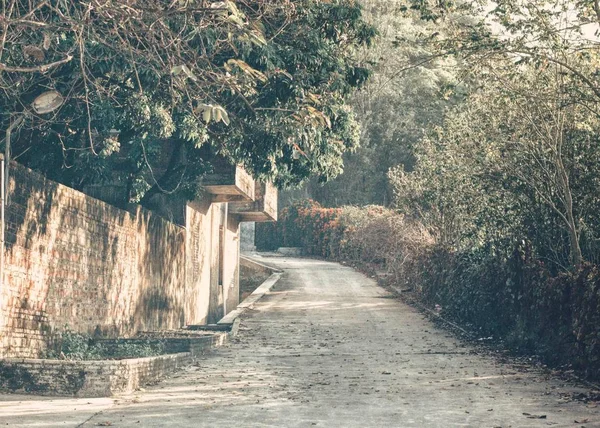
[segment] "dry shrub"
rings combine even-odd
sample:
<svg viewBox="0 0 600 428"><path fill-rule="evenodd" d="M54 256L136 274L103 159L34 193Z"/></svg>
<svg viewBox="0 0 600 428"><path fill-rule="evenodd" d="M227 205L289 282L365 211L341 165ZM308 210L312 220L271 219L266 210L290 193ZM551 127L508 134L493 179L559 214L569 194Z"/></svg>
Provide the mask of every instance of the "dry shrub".
<svg viewBox="0 0 600 428"><path fill-rule="evenodd" d="M383 270L397 283L408 283L415 277L419 260L431 247L434 243L434 239L421 224L408 220L402 215L392 210L377 206L368 206L363 208L349 207L343 207L340 219L341 226L344 231L338 255L338 259L373 264Z"/></svg>
<svg viewBox="0 0 600 428"><path fill-rule="evenodd" d="M407 220L404 216L392 210L379 206L328 208L321 207L317 202L310 200L302 200L282 210L278 223L257 226L257 246L261 249L274 249L278 247L303 247L306 254L353 262L362 262L376 265L397 279L407 277L407 267L414 265L421 255L434 244L434 239L423 226L416 222Z"/></svg>

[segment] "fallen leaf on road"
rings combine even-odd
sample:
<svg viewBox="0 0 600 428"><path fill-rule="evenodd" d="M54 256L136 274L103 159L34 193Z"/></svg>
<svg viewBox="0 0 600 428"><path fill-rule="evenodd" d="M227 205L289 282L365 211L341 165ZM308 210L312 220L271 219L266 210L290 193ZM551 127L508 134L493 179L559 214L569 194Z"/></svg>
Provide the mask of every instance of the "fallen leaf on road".
<svg viewBox="0 0 600 428"><path fill-rule="evenodd" d="M532 419L546 419L547 417L547 415L535 415L527 413L523 413L523 415L527 416L527 418Z"/></svg>

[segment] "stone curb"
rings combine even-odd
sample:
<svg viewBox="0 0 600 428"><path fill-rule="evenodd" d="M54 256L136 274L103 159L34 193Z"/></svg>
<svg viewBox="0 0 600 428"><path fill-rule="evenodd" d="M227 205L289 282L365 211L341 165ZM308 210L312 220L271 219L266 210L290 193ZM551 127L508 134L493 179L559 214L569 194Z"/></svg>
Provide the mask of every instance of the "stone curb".
<svg viewBox="0 0 600 428"><path fill-rule="evenodd" d="M231 326L230 335L235 337L239 328L239 318L244 312L272 290L283 274L283 272L266 266L273 272L269 278L265 281L251 294L242 302L237 307L237 308L218 321L216 325Z"/></svg>
<svg viewBox="0 0 600 428"><path fill-rule="evenodd" d="M265 264L246 254L240 256L240 262L243 263L249 263L259 267L261 270L266 271L273 273L283 273L283 270Z"/></svg>
<svg viewBox="0 0 600 428"><path fill-rule="evenodd" d="M240 316L250 307L272 290L283 274L282 270L267 265L262 263L247 255L241 256L245 262L253 264L264 270L269 271L272 273L266 280L243 301L238 305L236 309L228 314L216 323L217 325L226 326L230 326L229 336L234 337L237 335L240 323Z"/></svg>

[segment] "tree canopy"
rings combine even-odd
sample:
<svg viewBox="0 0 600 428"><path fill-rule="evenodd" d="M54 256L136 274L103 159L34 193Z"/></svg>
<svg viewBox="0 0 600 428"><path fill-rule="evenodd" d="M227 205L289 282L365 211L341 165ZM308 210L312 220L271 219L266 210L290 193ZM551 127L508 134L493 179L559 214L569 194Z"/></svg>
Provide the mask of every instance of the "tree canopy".
<svg viewBox="0 0 600 428"><path fill-rule="evenodd" d="M359 47L370 44L376 31L362 19L361 7L353 0L256 0L226 1L183 0L79 1L55 0L7 0L2 3L0 51L0 105L3 130L12 128L13 157L52 178L80 189L99 182L123 185L125 202L142 200L147 194L181 192L191 198L198 192L200 176L211 168L209 158L217 153L243 165L258 178L274 180L279 185L294 184L313 174L325 180L341 172L341 155L358 144L358 127L346 100L369 77L369 64L357 57ZM50 90L64 102L58 110L47 113L36 110L33 100Z"/></svg>
<svg viewBox="0 0 600 428"><path fill-rule="evenodd" d="M415 162L414 148L431 128L442 124L448 111L464 99L465 85L461 77L456 57L440 50L431 40L431 35L447 37L455 31L448 23L423 18L420 11L426 5L401 1L362 0L365 18L376 26L379 34L374 45L365 50L366 57L375 64L372 77L352 98L352 106L361 126L361 138L359 150L344 154L346 168L344 173L324 185L309 185L311 195L325 205L354 204L378 204L389 205L393 198L387 175L389 169L401 165L407 170L411 170ZM469 17L464 11L463 18Z"/></svg>
<svg viewBox="0 0 600 428"><path fill-rule="evenodd" d="M325 205L387 203L425 227L447 251L470 251L482 257L507 258L518 244L525 242L537 257L557 272L579 267L585 262L597 262L600 224L591 213L598 211L598 199L594 187L600 175L597 150L600 127L600 83L598 72L600 61L600 9L597 1L555 0L440 1L434 0L363 0L364 7L382 35L369 54L377 63L372 80L352 98L354 109L362 124L361 147L355 154L346 154L350 169L324 188L311 189L313 196Z"/></svg>
<svg viewBox="0 0 600 428"><path fill-rule="evenodd" d="M418 144L416 170L407 173L401 168L392 169L390 176L399 208L430 225L444 245L457 248L488 251L496 256L509 254L516 242L524 239L541 259L557 271L581 266L583 261L597 261L597 238L600 226L590 213L596 211L598 202L593 187L600 173L597 163L598 108L600 101L597 68L599 58L597 2L502 0L479 7L467 2L449 2L439 5L420 2L417 9L422 19L433 20L447 30L422 39L436 56L450 55L456 59L463 81L467 82L468 94L446 117L442 125L432 127L429 135Z"/></svg>

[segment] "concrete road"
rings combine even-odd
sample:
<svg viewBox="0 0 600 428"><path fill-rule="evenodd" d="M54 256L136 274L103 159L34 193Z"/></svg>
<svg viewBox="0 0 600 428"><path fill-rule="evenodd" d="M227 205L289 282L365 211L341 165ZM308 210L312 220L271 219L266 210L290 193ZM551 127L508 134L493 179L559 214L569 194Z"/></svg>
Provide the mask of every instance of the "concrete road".
<svg viewBox="0 0 600 428"><path fill-rule="evenodd" d="M0 397L0 425L35 427L65 426L74 427L110 426L119 427L411 427L600 427L600 404L575 401L571 397L587 391L548 377L532 368L503 363L492 357L478 354L476 350L438 329L418 312L395 299L369 279L349 268L327 262L285 258L269 258L262 261L284 269L285 273L275 289L243 316L239 335L230 345L213 351L197 365L155 386L130 396L113 399L64 399L44 400L22 397Z"/></svg>

